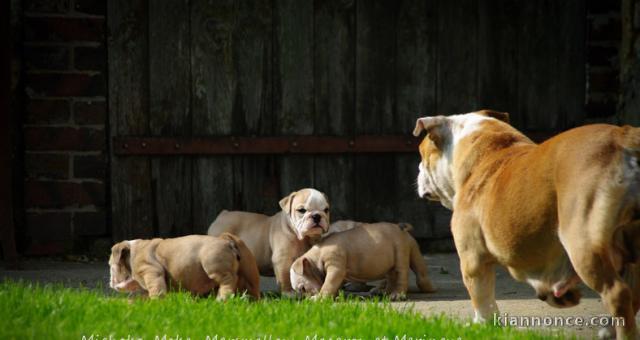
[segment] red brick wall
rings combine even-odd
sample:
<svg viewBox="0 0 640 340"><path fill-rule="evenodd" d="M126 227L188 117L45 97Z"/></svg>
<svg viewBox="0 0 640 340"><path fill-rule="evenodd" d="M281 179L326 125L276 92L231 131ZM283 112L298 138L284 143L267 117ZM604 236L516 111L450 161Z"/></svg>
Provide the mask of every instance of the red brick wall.
<svg viewBox="0 0 640 340"><path fill-rule="evenodd" d="M106 0L24 0L23 5L24 50L23 57L25 97L23 122L25 179L24 191L26 254L46 254L68 252L87 252L93 241L110 235L107 225L107 144L106 73L105 24Z"/></svg>
<svg viewBox="0 0 640 340"><path fill-rule="evenodd" d="M586 46L587 50L586 81L586 109L587 117L596 121L612 117L616 114L619 91L619 79L620 65L619 56L621 36L621 0L587 0L587 25L586 29L587 35Z"/></svg>

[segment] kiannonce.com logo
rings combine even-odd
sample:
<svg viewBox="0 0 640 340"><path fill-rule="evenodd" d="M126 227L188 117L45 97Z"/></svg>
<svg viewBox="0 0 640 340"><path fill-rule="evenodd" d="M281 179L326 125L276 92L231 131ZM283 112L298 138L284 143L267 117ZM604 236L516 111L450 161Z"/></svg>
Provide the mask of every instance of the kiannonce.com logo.
<svg viewBox="0 0 640 340"><path fill-rule="evenodd" d="M506 312L501 314L494 314L494 325L499 326L528 327L591 327L595 328L606 327L616 327L625 325L624 317L599 316L522 316L510 315Z"/></svg>

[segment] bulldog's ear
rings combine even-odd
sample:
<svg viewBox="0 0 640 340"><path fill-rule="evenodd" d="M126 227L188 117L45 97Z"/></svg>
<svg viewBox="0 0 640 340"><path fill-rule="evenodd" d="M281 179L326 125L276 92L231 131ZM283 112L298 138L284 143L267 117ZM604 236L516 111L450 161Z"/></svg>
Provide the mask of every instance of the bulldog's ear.
<svg viewBox="0 0 640 340"><path fill-rule="evenodd" d="M305 257L303 257L301 263L302 261L303 267L303 273L306 278L313 280L317 283L322 284L323 280L323 274Z"/></svg>
<svg viewBox="0 0 640 340"><path fill-rule="evenodd" d="M114 245L111 250L111 256L114 262L115 263L119 263L124 260L125 260L129 257L130 253L130 246L129 242L125 241L123 241Z"/></svg>
<svg viewBox="0 0 640 340"><path fill-rule="evenodd" d="M506 123L510 123L509 113L505 112L500 112L492 110L486 109L484 109L477 112L482 115L483 115L497 119Z"/></svg>
<svg viewBox="0 0 640 340"><path fill-rule="evenodd" d="M303 257L302 259L298 261L294 261L293 266L292 264L292 269L295 273L299 275L303 275L304 271L304 263L306 259L306 258Z"/></svg>
<svg viewBox="0 0 640 340"><path fill-rule="evenodd" d="M445 129L443 129L447 122L447 117L443 116L434 116L432 117L426 117L418 118L413 133L414 136L418 137L423 130L427 132L428 136L435 144L439 149L443 143L442 142L445 136Z"/></svg>
<svg viewBox="0 0 640 340"><path fill-rule="evenodd" d="M293 201L294 196L295 198L296 191L294 191L287 196L280 200L279 204L282 210L288 213L291 213L291 205Z"/></svg>

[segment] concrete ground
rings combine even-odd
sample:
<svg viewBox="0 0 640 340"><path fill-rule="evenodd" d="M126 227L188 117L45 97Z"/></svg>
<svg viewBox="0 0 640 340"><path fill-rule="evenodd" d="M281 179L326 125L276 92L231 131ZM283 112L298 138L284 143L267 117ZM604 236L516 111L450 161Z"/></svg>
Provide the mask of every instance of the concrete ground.
<svg viewBox="0 0 640 340"><path fill-rule="evenodd" d="M393 305L400 309L411 307L425 315L444 314L467 320L473 318L473 313L468 295L461 278L457 254L433 254L426 256L430 276L438 291L432 294L417 293L414 278L411 278L411 288L406 302L394 302ZM583 298L577 307L562 309L552 308L535 297L534 290L527 285L513 280L505 269L500 268L497 273L496 282L496 295L501 314L506 313L511 316L568 317L581 317L606 316L605 311L598 296L586 287L582 288ZM8 279L48 283L53 282L62 283L69 286L80 286L101 288L108 292L108 284L109 270L106 262L85 263L46 259L34 259L22 262L23 270L0 270L0 280ZM565 330L580 337L592 338L597 335L598 328L574 327ZM262 291L276 291L275 279L269 277L262 277ZM539 328L545 330L550 328Z"/></svg>

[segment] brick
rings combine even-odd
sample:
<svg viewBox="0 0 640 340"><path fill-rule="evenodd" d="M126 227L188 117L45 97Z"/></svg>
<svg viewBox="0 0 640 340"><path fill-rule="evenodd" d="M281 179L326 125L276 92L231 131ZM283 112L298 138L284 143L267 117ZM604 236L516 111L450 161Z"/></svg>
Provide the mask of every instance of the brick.
<svg viewBox="0 0 640 340"><path fill-rule="evenodd" d="M55 127L27 127L24 129L25 149L33 151L101 151L105 149L106 139L104 130L93 129L89 128Z"/></svg>
<svg viewBox="0 0 640 340"><path fill-rule="evenodd" d="M586 9L588 14L594 14L613 13L611 12L617 13L621 13L621 4L622 0L587 0L586 5Z"/></svg>
<svg viewBox="0 0 640 340"><path fill-rule="evenodd" d="M69 70L69 47L37 47L29 46L24 48L24 57L26 68L29 70Z"/></svg>
<svg viewBox="0 0 640 340"><path fill-rule="evenodd" d="M58 17L26 17L24 23L25 41L38 42L69 42L73 41L96 42L101 42L104 40L105 26L105 20L102 18L80 18Z"/></svg>
<svg viewBox="0 0 640 340"><path fill-rule="evenodd" d="M620 18L610 18L603 23L599 24L601 20L593 19L593 18L588 20L587 29L588 33L588 41L593 42L610 42L608 41L619 42L622 34L622 27L621 23Z"/></svg>
<svg viewBox="0 0 640 340"><path fill-rule="evenodd" d="M107 0L75 0L74 10L78 12L95 15L106 15L106 4Z"/></svg>
<svg viewBox="0 0 640 340"><path fill-rule="evenodd" d="M61 208L73 206L86 206L91 205L100 206L104 206L105 200L105 189L104 184L92 182L83 182L79 183L73 182L61 182L47 181L27 180L25 183L25 207L53 208Z"/></svg>
<svg viewBox="0 0 640 340"><path fill-rule="evenodd" d="M63 154L25 154L25 170L28 178L43 178L41 177L56 179L69 179L69 155Z"/></svg>
<svg viewBox="0 0 640 340"><path fill-rule="evenodd" d="M34 95L43 96L59 97L76 96L102 96L106 94L106 83L102 74L91 75L83 74L64 74L55 73L51 74L28 74L26 77L26 83L27 91Z"/></svg>
<svg viewBox="0 0 640 340"><path fill-rule="evenodd" d="M76 47L74 53L74 57L75 63L74 67L78 70L91 70L102 71L106 69L106 63L107 57L105 48L101 46L99 47Z"/></svg>
<svg viewBox="0 0 640 340"><path fill-rule="evenodd" d="M620 86L618 77L618 73L612 70L607 72L591 72L589 75L589 93L599 92L612 93L617 93Z"/></svg>
<svg viewBox="0 0 640 340"><path fill-rule="evenodd" d="M74 106L74 119L75 123L82 125L106 125L106 101L93 101L91 102L76 102Z"/></svg>
<svg viewBox="0 0 640 340"><path fill-rule="evenodd" d="M615 66L618 62L618 48L614 47L589 46L587 52L587 64L594 66Z"/></svg>
<svg viewBox="0 0 640 340"><path fill-rule="evenodd" d="M33 213L29 212L26 216L26 226L28 231L28 235L34 240L43 241L58 241L69 240L72 238L71 229L71 212L55 212Z"/></svg>
<svg viewBox="0 0 640 340"><path fill-rule="evenodd" d="M107 230L106 215L104 212L77 212L74 216L73 222L74 228L74 235L79 236L99 236L108 234Z"/></svg>
<svg viewBox="0 0 640 340"><path fill-rule="evenodd" d="M69 11L70 5L70 0L23 0L23 6L24 10L29 12L46 13L64 13Z"/></svg>
<svg viewBox="0 0 640 340"><path fill-rule="evenodd" d="M104 179L106 175L106 168L107 164L106 160L104 156L74 156L74 178L89 178Z"/></svg>
<svg viewBox="0 0 640 340"><path fill-rule="evenodd" d="M25 121L28 124L55 124L68 123L70 118L70 103L66 100L42 100L30 99L27 104L25 112L26 116Z"/></svg>

